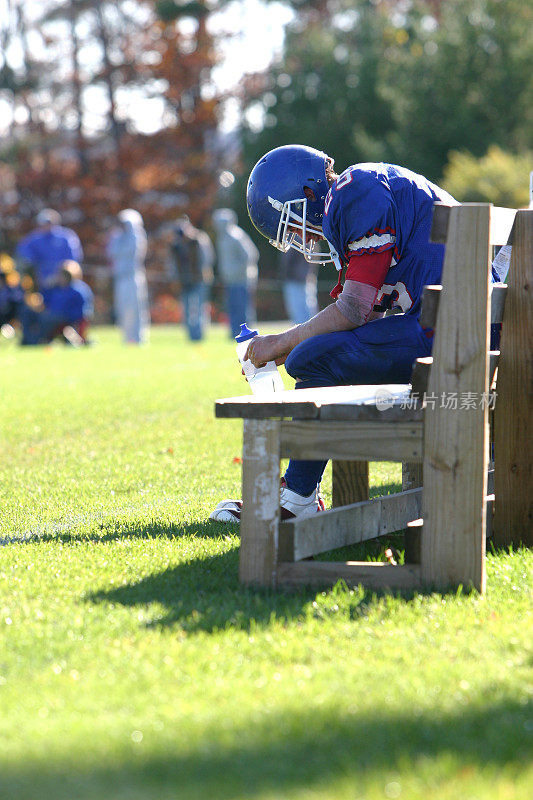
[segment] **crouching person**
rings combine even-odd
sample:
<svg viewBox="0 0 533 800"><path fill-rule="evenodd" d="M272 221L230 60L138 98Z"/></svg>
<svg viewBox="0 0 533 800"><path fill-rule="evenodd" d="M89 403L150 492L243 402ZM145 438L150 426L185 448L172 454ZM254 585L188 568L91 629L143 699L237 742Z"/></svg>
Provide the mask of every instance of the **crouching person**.
<svg viewBox="0 0 533 800"><path fill-rule="evenodd" d="M81 269L78 263L73 261L65 261L62 265L54 285L49 288L44 305L40 297L31 304L26 304L21 315L23 334L21 345L33 345L49 343L57 336L62 335L70 344L79 345L86 343L87 328L93 312L93 298L92 291L81 279Z"/></svg>
<svg viewBox="0 0 533 800"><path fill-rule="evenodd" d="M62 269L71 275L70 287L71 291L78 293L82 299L82 317L76 322L70 323L82 340L82 344L90 344L88 337L88 330L94 316L94 296L92 291L88 284L83 280L83 275L81 267L78 262L71 260L66 260L61 264ZM73 309L77 308L78 300L73 301ZM68 278L66 278L67 283L68 285Z"/></svg>

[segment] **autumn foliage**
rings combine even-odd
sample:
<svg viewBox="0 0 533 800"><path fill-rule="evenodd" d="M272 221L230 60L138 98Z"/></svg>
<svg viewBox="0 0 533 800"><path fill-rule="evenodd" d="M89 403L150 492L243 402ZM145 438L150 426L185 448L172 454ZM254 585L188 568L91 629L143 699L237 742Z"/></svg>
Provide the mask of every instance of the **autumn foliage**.
<svg viewBox="0 0 533 800"><path fill-rule="evenodd" d="M84 273L98 295L97 316L104 320L109 314L110 289L109 268L105 259L105 241L117 211L129 207L137 209L143 217L149 238L147 268L152 298L167 292L165 268L170 223L185 212L195 224L206 225L217 193L217 129L219 100L209 80L216 59L213 40L206 28L205 14L200 14L184 28L177 20L161 20L155 15L157 4L144 2L137 5L146 13L120 42L120 59L113 48L111 25L103 40L109 51L91 80L100 82L108 97L107 121L102 130L90 131L82 123L83 109L75 103L80 100L81 72L75 73L76 58L64 86L47 83L47 75L42 70L33 84L13 91L13 105L23 103L28 110L26 123L13 125L0 157L0 213L2 232L1 250L12 253L19 238L33 228L35 214L44 207L53 207L62 214L63 223L75 229L82 242L85 254ZM65 91L71 91L71 109L78 122L69 128L51 113L44 116L32 108L47 87L51 99L57 90L58 105ZM96 14L95 30L101 34L106 3L67 3L57 5L56 13ZM139 123L135 107L140 89L157 102L157 120ZM126 108L127 121L120 119L118 91L131 90L131 106ZM65 40L66 52L73 46L72 40ZM169 314L176 320L176 308L171 308Z"/></svg>

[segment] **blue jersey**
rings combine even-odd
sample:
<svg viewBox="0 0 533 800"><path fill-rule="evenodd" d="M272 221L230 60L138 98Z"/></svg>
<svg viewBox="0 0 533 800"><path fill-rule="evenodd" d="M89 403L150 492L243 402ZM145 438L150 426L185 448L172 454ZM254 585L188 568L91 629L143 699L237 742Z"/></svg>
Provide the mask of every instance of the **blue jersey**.
<svg viewBox="0 0 533 800"><path fill-rule="evenodd" d="M28 260L36 269L38 281L44 281L52 277L58 272L61 262L65 260L73 260L81 264L83 256L81 244L79 239L75 232L68 228L56 226L48 230L38 230L33 232L20 241L16 249L17 256Z"/></svg>
<svg viewBox="0 0 533 800"><path fill-rule="evenodd" d="M44 299L47 310L58 317L63 321L74 325L84 318L84 298L80 291L72 286L55 286L48 290L47 295Z"/></svg>
<svg viewBox="0 0 533 800"><path fill-rule="evenodd" d="M402 167L383 163L363 163L351 166L343 172L331 187L326 198L323 225L324 235L347 264L353 256L392 250L391 264L376 302L376 309L397 308L408 314L419 314L422 293L424 285L440 283L444 256L444 245L429 242L434 202L439 201L455 206L456 201L446 192L420 175Z"/></svg>

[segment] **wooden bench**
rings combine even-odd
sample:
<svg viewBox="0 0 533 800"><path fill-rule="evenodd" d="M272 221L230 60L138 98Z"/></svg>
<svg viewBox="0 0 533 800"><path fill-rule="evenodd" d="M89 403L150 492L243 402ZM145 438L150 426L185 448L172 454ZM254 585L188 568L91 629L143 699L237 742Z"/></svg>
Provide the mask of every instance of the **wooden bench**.
<svg viewBox="0 0 533 800"><path fill-rule="evenodd" d="M411 385L334 387L283 392L264 399L248 396L217 400L215 410L218 418L244 418L240 578L245 584L274 587L333 583L339 579L377 589L404 590L469 586L484 592L487 513L491 521L494 494L487 489L489 452L489 408L498 354L489 352L490 324L502 320L504 298L507 293L498 369L498 394L494 415L495 463L495 515L491 533L496 544L533 543L531 442L533 438L533 389L531 288L533 284L533 212L493 208L490 204L466 204L450 208L436 205L432 240L447 242L442 285L426 289L423 307L425 324L436 325L432 358L416 362ZM364 494L367 461L401 461L404 465L403 492L343 505L304 519L279 523L279 482L281 458L318 459L331 458L338 465L346 487L350 488L350 468L359 461L364 469L352 471ZM381 562L329 562L309 560L310 556L408 528L412 542L420 540L419 553L411 546L416 563L397 565ZM490 284L491 245L507 243L512 225L513 252L507 288ZM423 386L426 401L414 404L415 391Z"/></svg>

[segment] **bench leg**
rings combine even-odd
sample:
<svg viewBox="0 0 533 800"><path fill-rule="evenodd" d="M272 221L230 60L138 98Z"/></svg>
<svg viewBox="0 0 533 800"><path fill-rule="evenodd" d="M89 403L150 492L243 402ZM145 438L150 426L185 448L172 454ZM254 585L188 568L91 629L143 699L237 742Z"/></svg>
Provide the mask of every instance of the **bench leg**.
<svg viewBox="0 0 533 800"><path fill-rule="evenodd" d="M428 396L439 398L444 394L454 392L456 398L477 397L474 407L462 406L451 411L445 404L427 405L424 413L423 528L421 555L422 580L427 587L442 589L461 584L483 593L485 588L485 541L488 452L488 411L481 399L488 392L489 376L487 352L489 345L489 271L488 247L490 223L490 206L472 205L451 208L442 282L445 287L439 305L438 330L433 347L433 361L428 384Z"/></svg>
<svg viewBox="0 0 533 800"><path fill-rule="evenodd" d="M409 527L404 534L405 550L405 563L420 563L421 557L421 527ZM422 464L418 463L404 462L402 465L402 491L410 490L416 488L422 487L423 482L422 469Z"/></svg>
<svg viewBox="0 0 533 800"><path fill-rule="evenodd" d="M241 582L258 586L275 587L278 540L279 519L280 447L280 422L275 420L244 420L243 441L242 487L243 507L241 518L241 539L239 577Z"/></svg>
<svg viewBox="0 0 533 800"><path fill-rule="evenodd" d="M332 465L332 504L334 508L348 505L369 499L369 470L368 461L345 461L333 460Z"/></svg>

